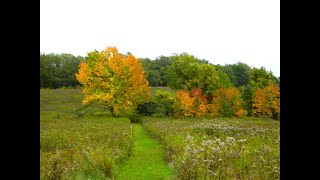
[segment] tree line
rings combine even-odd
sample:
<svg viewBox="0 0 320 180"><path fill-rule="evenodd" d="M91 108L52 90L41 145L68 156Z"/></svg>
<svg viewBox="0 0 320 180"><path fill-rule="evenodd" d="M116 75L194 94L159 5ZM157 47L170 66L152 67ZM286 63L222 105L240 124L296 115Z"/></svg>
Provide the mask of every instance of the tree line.
<svg viewBox="0 0 320 180"><path fill-rule="evenodd" d="M175 93L164 92L158 91L155 95L154 99L146 103L138 106L138 112L147 115L156 114L160 115L197 116L209 116L213 117L220 116L260 116L271 117L276 119L280 119L280 78L275 77L272 73L267 71L264 67L259 68L251 67L244 63L229 64L225 65L214 65L186 53L179 54L170 57L170 65L166 70L165 77L167 77L166 82L169 87L175 91Z"/></svg>
<svg viewBox="0 0 320 180"><path fill-rule="evenodd" d="M109 109L116 115L125 109L136 110L139 114L149 115L156 114L160 115L201 116L238 116L251 115L272 117L278 119L280 116L280 77L275 77L270 70L270 73L263 67L258 68L249 66L245 63L239 62L235 64L215 65L210 63L204 59L199 59L187 53L175 54L171 56L161 56L153 60L146 58L135 58L131 53L123 54L118 53L117 48L111 48L101 52L95 51L88 53L87 57L75 56L68 54L48 54L40 53L40 88L76 87L82 85L87 87L83 88L88 95L84 100L84 104L90 104L90 102L104 102L103 106ZM174 93L159 91L155 94L155 97L150 97L149 86L167 86L176 92ZM112 57L116 57L112 61Z"/></svg>
<svg viewBox="0 0 320 180"><path fill-rule="evenodd" d="M71 87L75 87L79 85L79 83L76 79L75 74L78 71L80 62L84 61L87 59L85 57L70 55L72 54L64 54L66 53L61 54L49 53L51 54L40 53L40 88L50 88Z"/></svg>
<svg viewBox="0 0 320 180"><path fill-rule="evenodd" d="M40 53L40 88L51 88L72 87L76 87L80 85L76 78L75 74L78 72L80 62L86 62L89 57L76 56L69 54L61 54L49 53L51 54ZM215 67L216 71L221 74L221 73L226 74L223 76L227 76L231 83L236 87L248 87L251 73L251 80L254 82L258 81L258 79L261 75L264 86L267 82L268 76L270 76L275 82L279 83L280 77L275 77L271 72L267 72L264 67L258 68L252 68L244 63L239 62L235 64L220 65L218 64L215 65L211 64L210 65ZM149 82L150 86L168 86L168 82L171 77L168 73L168 70L171 65L173 61L178 55L175 55L169 56L160 56L155 59L143 58L139 58L145 73L146 78ZM192 57L197 63L202 64L210 64L207 60L203 59L199 59L195 57Z"/></svg>

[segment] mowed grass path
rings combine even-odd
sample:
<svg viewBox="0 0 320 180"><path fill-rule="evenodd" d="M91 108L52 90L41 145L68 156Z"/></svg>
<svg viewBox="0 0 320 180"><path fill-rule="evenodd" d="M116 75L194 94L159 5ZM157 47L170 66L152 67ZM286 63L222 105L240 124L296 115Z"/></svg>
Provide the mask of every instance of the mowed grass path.
<svg viewBox="0 0 320 180"><path fill-rule="evenodd" d="M174 173L173 169L169 168L169 167L164 160L164 151L161 146L156 140L149 137L146 132L143 128L141 124L133 124L133 133L134 143L135 143L132 156L120 166L118 170L115 175L115 179L130 179L134 180L137 179L141 179L145 180L152 179L174 179Z"/></svg>

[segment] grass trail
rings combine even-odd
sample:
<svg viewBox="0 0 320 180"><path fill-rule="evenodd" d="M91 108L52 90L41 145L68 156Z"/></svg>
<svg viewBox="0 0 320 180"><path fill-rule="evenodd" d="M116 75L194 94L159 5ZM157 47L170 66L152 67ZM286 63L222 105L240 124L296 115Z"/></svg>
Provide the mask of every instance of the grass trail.
<svg viewBox="0 0 320 180"><path fill-rule="evenodd" d="M122 164L115 175L115 179L133 179L131 180L140 179L163 179L165 180L170 179L174 179L174 171L165 163L164 158L164 151L161 146L156 140L152 139L148 136L146 132L143 128L141 124L133 124L133 133L135 146L134 147L132 156L128 160Z"/></svg>

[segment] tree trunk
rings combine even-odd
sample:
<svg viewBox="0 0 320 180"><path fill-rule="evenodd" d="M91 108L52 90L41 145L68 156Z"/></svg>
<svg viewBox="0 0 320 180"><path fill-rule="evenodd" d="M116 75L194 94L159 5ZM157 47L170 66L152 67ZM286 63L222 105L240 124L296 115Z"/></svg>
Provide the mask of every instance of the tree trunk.
<svg viewBox="0 0 320 180"><path fill-rule="evenodd" d="M111 106L110 109L111 113L113 117L119 117L115 114L113 106Z"/></svg>

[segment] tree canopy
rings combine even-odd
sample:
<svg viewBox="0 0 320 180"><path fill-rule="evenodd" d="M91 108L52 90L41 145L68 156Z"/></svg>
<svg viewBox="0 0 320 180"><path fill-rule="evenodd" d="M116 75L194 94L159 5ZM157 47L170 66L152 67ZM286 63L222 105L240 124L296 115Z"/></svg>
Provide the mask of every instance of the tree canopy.
<svg viewBox="0 0 320 180"><path fill-rule="evenodd" d="M115 47L109 47L99 52L96 50L88 53L86 57L76 56L69 54L46 54L40 53L40 88L57 88L67 86L73 87L82 86L82 90L84 95L83 104L88 105L94 104L105 109L110 109L113 115L117 116L123 112L131 112L138 108L138 111L146 114L167 115L202 116L206 115L213 116L241 116L245 115L266 116L278 119L280 114L280 77L275 77L270 70L270 73L263 67L257 68L248 66L247 64L239 62L235 64L215 65L210 63L204 59L199 59L194 56L187 53L175 54L171 56L160 56L153 60L148 58L137 59L132 53L121 54ZM169 86L175 93L158 92L153 99L149 101L151 94L149 84L152 86Z"/></svg>
<svg viewBox="0 0 320 180"><path fill-rule="evenodd" d="M204 62L200 61L193 56L186 53L182 53L182 54L171 57L172 59L172 63L167 72L169 77L168 82L168 86L176 90L186 90L190 91L194 88L200 88L202 92L211 97L215 90L221 87L227 87L231 86L231 81L225 73L221 71L217 71L214 65Z"/></svg>
<svg viewBox="0 0 320 180"><path fill-rule="evenodd" d="M103 108L110 109L113 115L118 116L121 112L134 110L138 104L146 101L150 98L151 94L149 83L145 78L144 72L138 59L130 53L126 55L124 54L120 54L115 47L109 47L99 52L95 50L95 51L88 53L88 62L81 62L79 71L76 76L78 80L83 86L83 92L84 96L83 103L84 105L95 104Z"/></svg>
<svg viewBox="0 0 320 180"><path fill-rule="evenodd" d="M70 54L53 54L55 53L48 54L40 53L40 87L43 88L57 88L65 86L68 86L75 87L79 85L78 81L76 79L75 74L81 61L85 61L85 58L80 56L76 57Z"/></svg>

